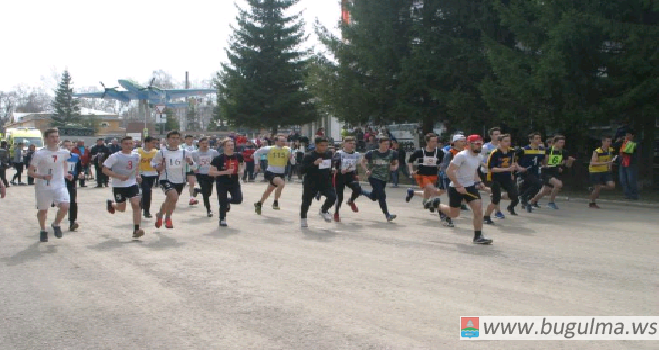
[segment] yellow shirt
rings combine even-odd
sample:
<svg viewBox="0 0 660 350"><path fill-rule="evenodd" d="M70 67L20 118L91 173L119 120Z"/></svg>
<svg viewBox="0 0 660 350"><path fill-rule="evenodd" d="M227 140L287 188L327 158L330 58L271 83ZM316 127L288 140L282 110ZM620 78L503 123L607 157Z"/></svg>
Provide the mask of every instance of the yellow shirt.
<svg viewBox="0 0 660 350"><path fill-rule="evenodd" d="M156 176L157 172L155 168L152 167L151 163L158 150L154 149L147 152L140 148L137 151L140 156L140 161L139 170L141 174L145 174L148 176Z"/></svg>
<svg viewBox="0 0 660 350"><path fill-rule="evenodd" d="M602 150L600 146L599 148L595 150L598 158L597 162L610 162L614 155L614 150L611 146L607 151ZM602 172L606 172L610 171L610 166L605 164L603 165L593 165L589 164L589 172L595 173Z"/></svg>

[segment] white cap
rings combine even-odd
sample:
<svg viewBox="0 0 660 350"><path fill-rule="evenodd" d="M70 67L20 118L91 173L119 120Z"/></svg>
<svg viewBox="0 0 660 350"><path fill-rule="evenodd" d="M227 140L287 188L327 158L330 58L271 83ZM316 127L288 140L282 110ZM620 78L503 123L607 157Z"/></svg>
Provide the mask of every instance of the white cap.
<svg viewBox="0 0 660 350"><path fill-rule="evenodd" d="M467 138L463 135L461 134L457 134L453 136L452 141L452 142L461 141L465 141L466 139Z"/></svg>

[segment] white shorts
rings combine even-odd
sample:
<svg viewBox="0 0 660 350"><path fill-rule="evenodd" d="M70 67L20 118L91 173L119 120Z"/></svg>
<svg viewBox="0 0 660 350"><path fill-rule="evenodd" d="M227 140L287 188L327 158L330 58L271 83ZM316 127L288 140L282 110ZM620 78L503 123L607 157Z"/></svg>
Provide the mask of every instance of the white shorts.
<svg viewBox="0 0 660 350"><path fill-rule="evenodd" d="M38 210L45 210L50 208L52 204L58 205L61 204L66 203L66 204L70 203L70 199L68 191L66 187L62 187L58 188L40 188L35 190L36 206Z"/></svg>

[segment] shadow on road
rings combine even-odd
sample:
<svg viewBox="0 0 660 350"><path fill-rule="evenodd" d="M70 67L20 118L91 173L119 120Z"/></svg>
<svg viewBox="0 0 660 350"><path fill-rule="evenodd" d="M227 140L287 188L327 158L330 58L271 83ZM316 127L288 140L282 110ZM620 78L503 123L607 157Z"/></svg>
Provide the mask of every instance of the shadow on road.
<svg viewBox="0 0 660 350"><path fill-rule="evenodd" d="M120 240L116 238L113 238L108 235L102 235L102 237L107 239L106 241L100 242L96 244L87 246L87 248L99 251L106 251L118 248L128 244L140 244L143 242L139 240L134 240L129 236L127 236L127 240Z"/></svg>
<svg viewBox="0 0 660 350"><path fill-rule="evenodd" d="M167 235L165 235L159 232L154 232L153 235L158 236L160 239L156 241L150 241L144 245L148 248L156 250L162 250L170 248L176 248L185 245L185 243L181 243ZM144 235L147 237L149 235Z"/></svg>
<svg viewBox="0 0 660 350"><path fill-rule="evenodd" d="M206 234L204 235L219 239L225 239L229 237L230 236L239 234L241 231L235 228L229 227L218 227L220 228Z"/></svg>
<svg viewBox="0 0 660 350"><path fill-rule="evenodd" d="M19 252L8 258L0 259L5 262L7 266L15 266L19 264L25 263L32 260L37 260L43 257L47 254L57 253L57 247L54 245L47 245L44 251L38 248L43 243L39 242L35 242L27 247L25 250Z"/></svg>
<svg viewBox="0 0 660 350"><path fill-rule="evenodd" d="M322 242L330 242L334 240L335 236L337 236L337 232L328 229L316 228L301 228L301 232L304 234L303 238L306 240L312 240Z"/></svg>

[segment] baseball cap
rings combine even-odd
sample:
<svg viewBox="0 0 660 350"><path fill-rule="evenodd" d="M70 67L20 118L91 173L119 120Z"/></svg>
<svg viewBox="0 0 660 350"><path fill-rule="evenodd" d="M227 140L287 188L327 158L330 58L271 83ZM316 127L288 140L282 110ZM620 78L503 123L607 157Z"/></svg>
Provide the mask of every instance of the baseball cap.
<svg viewBox="0 0 660 350"><path fill-rule="evenodd" d="M472 143L481 142L482 144L483 140L482 137L479 135L474 134L467 137L467 142Z"/></svg>
<svg viewBox="0 0 660 350"><path fill-rule="evenodd" d="M452 142L461 141L465 141L466 139L466 137L464 135L460 134L455 134L452 139Z"/></svg>

